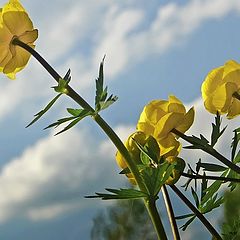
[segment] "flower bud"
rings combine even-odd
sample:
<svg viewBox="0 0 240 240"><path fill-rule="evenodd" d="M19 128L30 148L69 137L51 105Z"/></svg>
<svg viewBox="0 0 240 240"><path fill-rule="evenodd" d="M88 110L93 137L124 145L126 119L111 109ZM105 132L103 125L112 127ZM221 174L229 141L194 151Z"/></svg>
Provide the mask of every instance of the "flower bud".
<svg viewBox="0 0 240 240"><path fill-rule="evenodd" d="M146 146L153 151L155 155L160 159L160 150L157 141L151 136L147 135L141 131L137 131L129 136L127 140L124 145L127 149L128 150L131 157L137 165L139 164L143 164L141 160L141 151L138 146L137 143L142 146ZM123 169L127 168L128 167L124 158L119 151L117 151L116 156L116 161L119 166ZM129 178L129 180L132 184L136 184L133 176L131 172L125 175Z"/></svg>

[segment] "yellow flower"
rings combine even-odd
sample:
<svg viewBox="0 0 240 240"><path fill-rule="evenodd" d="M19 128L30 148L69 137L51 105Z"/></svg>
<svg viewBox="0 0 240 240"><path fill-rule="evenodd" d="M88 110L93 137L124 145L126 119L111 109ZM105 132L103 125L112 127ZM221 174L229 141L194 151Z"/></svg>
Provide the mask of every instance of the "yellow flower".
<svg viewBox="0 0 240 240"><path fill-rule="evenodd" d="M10 0L0 11L0 71L7 75L11 79L15 79L15 74L21 70L25 67L30 57L30 53L18 46L13 44L12 41L16 38L33 48L35 47L33 43L37 39L38 35L37 29L33 29L33 25L27 13L18 0Z"/></svg>
<svg viewBox="0 0 240 240"><path fill-rule="evenodd" d="M233 60L231 60L226 62L224 66L219 66L221 67L216 68L209 72L202 85L201 89L205 107L209 112L215 114L219 111L219 114L227 114L227 118L232 118L240 114L240 101L234 96L239 95L240 91L240 64Z"/></svg>
<svg viewBox="0 0 240 240"><path fill-rule="evenodd" d="M154 150L155 154L160 158L158 142L157 144L156 140L151 136L149 136L142 132L138 131L130 135L125 143L125 146L129 152L132 158L136 163L137 164L142 164L140 157L140 154L141 152L139 148L136 143L136 142L143 146L146 144L148 144L149 148L153 150ZM119 166L123 169L127 168L127 166L126 162L124 158L119 151L117 151L116 156L116 161ZM134 177L133 177L132 173L128 173L130 174L126 174L132 184L136 184Z"/></svg>
<svg viewBox="0 0 240 240"><path fill-rule="evenodd" d="M193 123L194 117L194 108L191 108L187 113L184 106L181 101L174 96L169 96L169 100L154 100L145 106L140 116L137 126L137 130L142 131L147 134L152 136L158 141L160 148L160 152L161 156L166 156L166 154L169 156L174 156L178 155L181 147L179 142L176 140L176 136L171 132L174 128L183 133L187 131Z"/></svg>

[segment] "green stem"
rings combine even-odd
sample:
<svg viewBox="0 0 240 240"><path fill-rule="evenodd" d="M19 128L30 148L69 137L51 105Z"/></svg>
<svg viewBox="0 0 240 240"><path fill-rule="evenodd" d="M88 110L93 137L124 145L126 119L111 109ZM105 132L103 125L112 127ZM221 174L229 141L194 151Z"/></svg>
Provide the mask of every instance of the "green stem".
<svg viewBox="0 0 240 240"><path fill-rule="evenodd" d="M147 208L149 214L155 229L157 233L158 239L159 240L167 240L167 237L160 217L156 206L156 200L151 199L147 200L145 199L144 203ZM159 234L160 233L162 234Z"/></svg>
<svg viewBox="0 0 240 240"><path fill-rule="evenodd" d="M169 219L172 230L173 235L174 239L175 240L180 240L180 236L177 225L173 209L169 195L167 189L165 185L163 185L161 190L163 195L164 200L168 214Z"/></svg>
<svg viewBox="0 0 240 240"><path fill-rule="evenodd" d="M172 189L181 199L193 212L205 226L212 235L213 237L213 239L219 240L223 240L219 234L213 227L211 224L205 217L202 213L200 213L198 209L189 201L175 185L172 185L170 186Z"/></svg>
<svg viewBox="0 0 240 240"><path fill-rule="evenodd" d="M204 179L213 180L217 180L225 182L240 182L240 179L226 177L216 176L211 176L205 175L205 176L198 174L195 175L182 172L184 173L180 174L185 177L191 178L194 179Z"/></svg>
<svg viewBox="0 0 240 240"><path fill-rule="evenodd" d="M203 145L199 146L201 150L211 155L220 161L234 171L239 174L240 174L240 167L236 165L225 157L218 152L208 144ZM173 129L170 131L183 139L188 142L194 145L196 144L192 137L188 136L181 132L176 129Z"/></svg>
<svg viewBox="0 0 240 240"><path fill-rule="evenodd" d="M138 169L125 146L120 139L108 124L103 120L99 114L95 114L93 118L96 122L108 136L119 151L122 155L126 161L127 165L134 177L138 185L140 190L148 193L148 190L143 182ZM157 233L159 240L168 240L162 223L158 212L155 204L155 200L149 199L144 199L144 202ZM32 48L18 39L16 37L12 42L12 44L17 45L21 47L33 55L38 61L48 72L58 83L61 77L48 63L41 55ZM74 90L69 86L67 86L67 95L85 109L95 112L93 108Z"/></svg>

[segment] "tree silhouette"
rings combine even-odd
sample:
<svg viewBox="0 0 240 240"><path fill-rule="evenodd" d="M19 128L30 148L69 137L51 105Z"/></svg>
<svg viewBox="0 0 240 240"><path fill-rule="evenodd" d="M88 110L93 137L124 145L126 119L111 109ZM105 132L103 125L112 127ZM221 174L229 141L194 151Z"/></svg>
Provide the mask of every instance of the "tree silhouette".
<svg viewBox="0 0 240 240"><path fill-rule="evenodd" d="M240 187L239 187L232 192L226 192L225 195L226 199L224 205L224 218L222 227L223 235L223 239L226 240L239 240L240 238Z"/></svg>
<svg viewBox="0 0 240 240"><path fill-rule="evenodd" d="M150 219L142 202L143 201L137 200L128 201L124 200L118 200L113 206L109 207L104 211L100 212L93 220L93 226L91 230L91 239L94 240L133 240L137 239L142 240L155 240L157 237L155 233Z"/></svg>

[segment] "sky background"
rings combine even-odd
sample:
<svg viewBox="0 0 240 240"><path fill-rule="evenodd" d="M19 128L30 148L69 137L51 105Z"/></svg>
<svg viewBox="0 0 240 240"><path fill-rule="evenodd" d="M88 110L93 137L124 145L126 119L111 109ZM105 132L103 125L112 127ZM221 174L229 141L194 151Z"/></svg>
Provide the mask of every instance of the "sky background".
<svg viewBox="0 0 240 240"><path fill-rule="evenodd" d="M63 76L70 67L72 74L71 86L92 104L94 100L95 90L95 79L98 74L99 63L106 53L104 69L105 73L105 80L110 92L118 96L119 100L102 114L106 120L124 140L135 128L136 123L144 105L154 99L167 99L169 94L175 94L188 108L194 105L196 110L196 119L189 133L209 135L213 117L203 109L200 91L200 87L206 75L211 69L223 65L229 58L240 62L239 42L240 0L202 0L184 1L130 0L126 1L106 0L82 0L32 1L22 0L22 4L27 10L35 26L39 31L39 38L36 43L36 50ZM51 239L65 240L90 239L90 231L93 217L110 204L102 201L85 199L84 195L90 195L97 191L103 191L105 187L116 188L124 187L127 179L118 175L119 169L115 162L114 155L116 150L107 138L90 118L86 118L77 126L62 135L54 136L55 131L42 129L59 118L67 116L65 108L78 106L64 96L59 100L51 111L30 128L24 128L32 119L34 114L43 108L55 95L51 87L56 84L35 59L31 58L27 67L17 75L17 80L12 81L1 75L0 92L0 153L0 239L12 240ZM225 121L229 126L224 138L218 145L221 152L229 157L229 145L233 128L238 126L238 119L231 121ZM184 240L210 238L200 223L195 223L188 232L182 235ZM210 159L200 152L183 151L182 155L192 166L200 157ZM181 203L173 198L178 214L185 213ZM208 217L216 226L219 222L218 218ZM0 0L1 6L6 2Z"/></svg>

